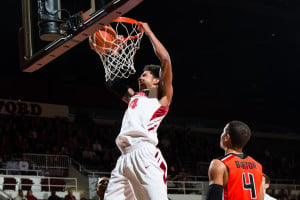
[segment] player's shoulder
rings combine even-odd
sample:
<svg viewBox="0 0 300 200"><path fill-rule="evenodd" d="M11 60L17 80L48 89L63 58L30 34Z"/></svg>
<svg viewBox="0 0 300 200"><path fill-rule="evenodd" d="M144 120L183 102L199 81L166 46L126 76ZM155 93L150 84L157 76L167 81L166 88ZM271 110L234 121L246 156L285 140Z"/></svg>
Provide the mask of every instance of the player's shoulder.
<svg viewBox="0 0 300 200"><path fill-rule="evenodd" d="M210 161L209 172L213 173L217 172L221 172L225 170L226 170L226 166L225 165L222 161L217 158L215 160L214 158L211 162Z"/></svg>
<svg viewBox="0 0 300 200"><path fill-rule="evenodd" d="M224 155L217 158L216 159L220 160L222 163L223 161L223 163L236 158L237 155L232 153L230 153L225 155Z"/></svg>
<svg viewBox="0 0 300 200"><path fill-rule="evenodd" d="M135 92L133 96L131 97L135 98L142 97L147 97L147 94L144 92Z"/></svg>

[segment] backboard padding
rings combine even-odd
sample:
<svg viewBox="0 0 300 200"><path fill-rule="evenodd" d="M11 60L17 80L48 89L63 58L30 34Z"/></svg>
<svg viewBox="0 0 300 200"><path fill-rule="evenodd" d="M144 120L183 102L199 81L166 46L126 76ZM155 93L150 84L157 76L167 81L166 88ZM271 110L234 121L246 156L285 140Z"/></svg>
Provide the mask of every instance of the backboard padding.
<svg viewBox="0 0 300 200"><path fill-rule="evenodd" d="M41 49L30 57L25 57L25 50L30 42L26 41L25 34L26 34L23 28L20 29L19 36L19 47L21 71L24 72L33 72L43 67L58 57L74 47L88 38L88 36L112 21L116 18L123 15L135 7L144 0L115 0L110 3L102 8L93 13L89 18L81 23L77 31L71 33L64 37L52 42Z"/></svg>

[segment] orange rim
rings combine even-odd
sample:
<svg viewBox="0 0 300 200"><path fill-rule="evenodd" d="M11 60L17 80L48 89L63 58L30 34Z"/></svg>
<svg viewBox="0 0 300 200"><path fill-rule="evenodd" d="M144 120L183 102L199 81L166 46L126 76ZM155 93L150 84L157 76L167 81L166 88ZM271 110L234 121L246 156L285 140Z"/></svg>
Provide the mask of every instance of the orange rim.
<svg viewBox="0 0 300 200"><path fill-rule="evenodd" d="M141 26L141 23L138 21L134 19L126 17L119 17L114 20L112 21L115 22L123 22L127 23L134 24L136 23L137 25Z"/></svg>
<svg viewBox="0 0 300 200"><path fill-rule="evenodd" d="M113 22L119 22L132 24L136 24L140 27L141 27L141 23L138 21L134 19L126 17L119 17L112 21ZM134 36L131 36L127 38L123 38L123 40L131 40L135 39L141 35L141 33L142 35L144 31L141 29L142 31L138 34Z"/></svg>

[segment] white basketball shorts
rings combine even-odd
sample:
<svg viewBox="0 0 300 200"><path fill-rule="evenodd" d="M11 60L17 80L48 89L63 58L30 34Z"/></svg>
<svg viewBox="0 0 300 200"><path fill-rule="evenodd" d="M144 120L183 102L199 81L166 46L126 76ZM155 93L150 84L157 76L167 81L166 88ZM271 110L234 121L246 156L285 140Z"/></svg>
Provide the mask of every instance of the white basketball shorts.
<svg viewBox="0 0 300 200"><path fill-rule="evenodd" d="M118 159L117 163L111 174L111 176L105 195L104 200L168 200L167 193L166 176L167 178L167 166L165 161L159 149L152 144L143 142L133 146L128 147Z"/></svg>

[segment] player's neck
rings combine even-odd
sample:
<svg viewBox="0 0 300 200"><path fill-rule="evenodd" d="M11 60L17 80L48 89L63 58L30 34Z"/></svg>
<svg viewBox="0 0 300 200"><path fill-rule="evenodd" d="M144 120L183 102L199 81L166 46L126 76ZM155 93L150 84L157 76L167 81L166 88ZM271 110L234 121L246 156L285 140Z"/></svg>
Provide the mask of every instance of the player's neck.
<svg viewBox="0 0 300 200"><path fill-rule="evenodd" d="M233 154L243 154L243 151L241 150L231 149L229 148L225 150L225 155L232 153Z"/></svg>
<svg viewBox="0 0 300 200"><path fill-rule="evenodd" d="M153 98L158 98L158 87L153 87L151 88L142 90L141 92L143 92L148 96L146 97Z"/></svg>

